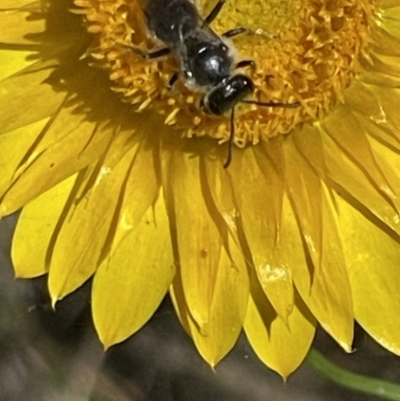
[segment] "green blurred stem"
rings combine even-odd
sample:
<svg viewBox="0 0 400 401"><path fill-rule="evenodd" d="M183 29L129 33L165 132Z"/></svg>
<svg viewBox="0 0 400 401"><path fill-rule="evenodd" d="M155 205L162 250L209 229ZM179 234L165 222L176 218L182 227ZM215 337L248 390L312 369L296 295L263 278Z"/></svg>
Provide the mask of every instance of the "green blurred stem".
<svg viewBox="0 0 400 401"><path fill-rule="evenodd" d="M381 380L353 373L339 367L327 359L320 353L314 349L311 349L307 357L307 360L312 367L320 373L331 380L345 387L365 393L377 396L383 399L398 401L400 401L400 386L398 385Z"/></svg>

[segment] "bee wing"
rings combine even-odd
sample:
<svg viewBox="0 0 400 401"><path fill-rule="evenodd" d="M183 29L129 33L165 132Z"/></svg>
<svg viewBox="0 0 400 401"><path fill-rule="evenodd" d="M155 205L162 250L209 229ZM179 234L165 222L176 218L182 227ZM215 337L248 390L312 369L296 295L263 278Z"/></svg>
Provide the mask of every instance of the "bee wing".
<svg viewBox="0 0 400 401"><path fill-rule="evenodd" d="M199 26L205 35L208 36L209 40L215 42L220 42L222 41L221 36L216 33L207 23L205 19L199 15Z"/></svg>

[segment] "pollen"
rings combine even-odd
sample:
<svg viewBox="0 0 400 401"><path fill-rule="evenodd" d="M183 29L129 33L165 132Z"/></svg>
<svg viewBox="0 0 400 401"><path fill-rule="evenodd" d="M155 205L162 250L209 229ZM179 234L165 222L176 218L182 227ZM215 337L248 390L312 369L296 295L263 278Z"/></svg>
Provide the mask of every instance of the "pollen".
<svg viewBox="0 0 400 401"><path fill-rule="evenodd" d="M360 67L359 56L363 55L370 42L369 35L377 13L377 0L254 0L227 0L210 28L218 35L234 28L243 27L247 31L228 40L237 60L254 60L254 65L236 71L248 75L254 82L255 90L249 99L264 103L287 103L300 102L299 108L270 107L251 104L239 104L235 113L235 144L242 147L250 143L254 144L280 134L288 134L298 125L321 118L329 112L335 104L343 99L342 93L351 83ZM148 22L142 7L143 0L75 0L76 12L83 15L87 29L92 38L91 46L86 50L93 63L108 72L112 87L137 113L147 108L162 115L166 125L176 125L181 135L189 137L207 135L224 143L230 136L230 116L216 116L206 113L199 107L205 92L189 86L181 76L170 88L171 77L181 69L174 53L158 58L147 58L147 54L165 47L148 29ZM196 3L200 16L205 18L218 0L201 0Z"/></svg>

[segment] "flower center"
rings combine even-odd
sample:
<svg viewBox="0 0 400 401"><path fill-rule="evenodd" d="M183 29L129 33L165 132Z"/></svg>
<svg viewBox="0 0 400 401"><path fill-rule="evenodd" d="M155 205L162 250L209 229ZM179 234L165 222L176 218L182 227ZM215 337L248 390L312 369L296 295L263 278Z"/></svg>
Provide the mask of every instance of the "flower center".
<svg viewBox="0 0 400 401"><path fill-rule="evenodd" d="M373 21L376 0L254 0L226 0L222 10L209 27L219 36L230 29L242 27L247 30L229 40L228 46L235 50L237 60L253 60L255 65L232 71L229 74L243 73L253 81L255 89L246 99L264 103L286 103L301 102L301 107L290 108L238 103L235 107L235 143L240 146L288 133L297 125L324 116L341 97L343 90L348 87L357 72L358 64L357 59L368 42L368 30ZM208 113L200 106L204 97L213 87L192 87L182 75L169 89L170 78L181 69L176 51L160 58L149 59L143 56L165 47L148 28L148 20L141 6L142 0L74 0L85 18L88 32L94 37L88 53L100 66L108 71L115 90L138 111L149 108L164 115L166 124L178 126L186 137L207 135L224 142L230 138L230 115L219 116ZM217 0L200 0L197 5L198 12L204 19L216 4Z"/></svg>

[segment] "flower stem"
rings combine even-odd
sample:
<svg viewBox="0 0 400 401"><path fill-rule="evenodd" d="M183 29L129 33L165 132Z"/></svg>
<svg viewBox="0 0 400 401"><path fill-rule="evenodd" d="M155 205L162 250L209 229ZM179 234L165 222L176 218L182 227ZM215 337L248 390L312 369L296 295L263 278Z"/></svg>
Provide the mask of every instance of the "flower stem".
<svg viewBox="0 0 400 401"><path fill-rule="evenodd" d="M333 381L341 385L354 390L377 396L383 399L398 401L400 401L400 385L369 377L353 373L339 367L327 359L320 353L314 349L311 349L307 357L307 360L311 366L321 374Z"/></svg>

